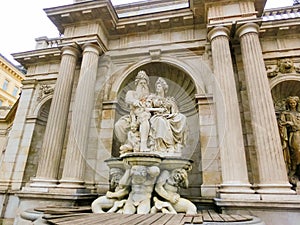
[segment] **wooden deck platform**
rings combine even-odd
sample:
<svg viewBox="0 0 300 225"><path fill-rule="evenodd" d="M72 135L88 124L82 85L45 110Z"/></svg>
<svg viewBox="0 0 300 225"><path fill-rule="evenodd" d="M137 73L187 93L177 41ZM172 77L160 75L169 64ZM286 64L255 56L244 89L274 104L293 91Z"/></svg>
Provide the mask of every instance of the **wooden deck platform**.
<svg viewBox="0 0 300 225"><path fill-rule="evenodd" d="M37 209L39 211L43 211L45 214L44 219L46 219L48 223L55 225L123 225L167 225L202 224L205 222L217 222L226 224L226 222L243 222L250 221L254 218L250 216L240 215L234 215L220 214L212 210L203 210L196 215L174 214L161 214L163 213L140 215L142 214L130 214L132 215L124 214L111 213L97 214L89 213L88 208L81 208L77 210L74 208L72 209L68 208L49 208Z"/></svg>

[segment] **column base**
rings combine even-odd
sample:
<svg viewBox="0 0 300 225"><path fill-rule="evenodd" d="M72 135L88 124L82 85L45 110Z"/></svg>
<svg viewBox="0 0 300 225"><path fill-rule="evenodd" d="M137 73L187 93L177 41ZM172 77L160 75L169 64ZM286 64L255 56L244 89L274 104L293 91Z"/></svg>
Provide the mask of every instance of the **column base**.
<svg viewBox="0 0 300 225"><path fill-rule="evenodd" d="M278 194L291 195L295 195L296 193L297 192L291 189L292 185L288 183L284 184L258 184L257 187L256 193L263 194Z"/></svg>
<svg viewBox="0 0 300 225"><path fill-rule="evenodd" d="M297 184L296 191L297 195L300 195L300 181L298 181Z"/></svg>
<svg viewBox="0 0 300 225"><path fill-rule="evenodd" d="M59 181L55 179L39 178L32 178L30 183L29 186L33 188L53 188L57 186L58 182Z"/></svg>
<svg viewBox="0 0 300 225"><path fill-rule="evenodd" d="M217 185L211 184L212 185L208 184L202 184L201 187L201 196L204 197L215 197L217 194L217 189L218 189Z"/></svg>
<svg viewBox="0 0 300 225"><path fill-rule="evenodd" d="M221 184L220 186L220 190L219 188L218 193L235 194L254 194L255 192L252 188L251 190L252 185L248 184Z"/></svg>
<svg viewBox="0 0 300 225"><path fill-rule="evenodd" d="M59 182L61 183L56 187L60 188L75 189L85 189L86 187L84 185L84 181L78 180L60 180Z"/></svg>
<svg viewBox="0 0 300 225"><path fill-rule="evenodd" d="M242 198L245 196L241 196L240 199L214 199L215 204L220 208L223 214L253 215L262 219L266 224L279 225L285 224L294 225L298 225L300 220L300 215L299 211L300 207L300 196L294 195L260 195L262 199L258 200L247 200Z"/></svg>

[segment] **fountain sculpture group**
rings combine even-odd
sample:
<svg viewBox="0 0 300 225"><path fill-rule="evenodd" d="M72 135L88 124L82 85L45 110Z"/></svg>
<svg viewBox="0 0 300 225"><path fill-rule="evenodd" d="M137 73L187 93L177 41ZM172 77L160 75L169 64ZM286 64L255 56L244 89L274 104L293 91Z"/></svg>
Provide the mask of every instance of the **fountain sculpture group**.
<svg viewBox="0 0 300 225"><path fill-rule="evenodd" d="M118 139L121 143L120 150L120 157L105 160L110 169L110 190L105 195L98 198L92 203L92 212L97 213L114 212L126 214L144 214L161 212L164 213L176 213L197 214L197 207L190 201L180 196L179 192L180 188L188 188L188 173L191 169L191 160L182 158L182 150L186 143L187 129L187 124L186 117L180 113L174 98L165 96L168 90L168 84L163 78L159 77L155 83L155 93L150 93L149 88L149 78L145 71L139 71L136 77L135 82L136 89L128 91L125 98L125 102L130 106L130 113L120 118L115 125L115 133Z"/></svg>

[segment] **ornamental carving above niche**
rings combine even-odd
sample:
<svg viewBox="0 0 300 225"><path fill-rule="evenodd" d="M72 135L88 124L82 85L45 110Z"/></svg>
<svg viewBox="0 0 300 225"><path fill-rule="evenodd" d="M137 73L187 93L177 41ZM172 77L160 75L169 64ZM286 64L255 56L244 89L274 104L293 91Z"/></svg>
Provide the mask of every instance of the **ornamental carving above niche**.
<svg viewBox="0 0 300 225"><path fill-rule="evenodd" d="M300 73L300 67L294 65L294 62L290 59L287 58L279 60L277 65L266 66L267 74L269 78L272 78L278 75L279 74L296 73Z"/></svg>
<svg viewBox="0 0 300 225"><path fill-rule="evenodd" d="M44 98L49 95L52 95L54 91L54 85L42 84L44 85L41 85L38 91L38 94L37 101L41 101Z"/></svg>

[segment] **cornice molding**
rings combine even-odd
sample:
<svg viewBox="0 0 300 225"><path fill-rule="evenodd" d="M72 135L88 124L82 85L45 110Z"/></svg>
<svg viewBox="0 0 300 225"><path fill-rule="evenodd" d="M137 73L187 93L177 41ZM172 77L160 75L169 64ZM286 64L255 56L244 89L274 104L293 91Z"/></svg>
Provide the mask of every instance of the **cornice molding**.
<svg viewBox="0 0 300 225"><path fill-rule="evenodd" d="M25 75L21 72L14 66L8 61L5 58L1 57L0 58L0 68L1 68L8 74L16 78L16 79L21 81L21 80L25 79Z"/></svg>

